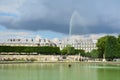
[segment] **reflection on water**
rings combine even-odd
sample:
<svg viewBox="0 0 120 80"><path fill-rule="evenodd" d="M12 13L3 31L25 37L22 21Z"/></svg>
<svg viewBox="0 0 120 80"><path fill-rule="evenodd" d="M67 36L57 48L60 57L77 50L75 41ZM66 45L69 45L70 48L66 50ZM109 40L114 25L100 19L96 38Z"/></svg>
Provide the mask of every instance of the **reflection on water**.
<svg viewBox="0 0 120 80"><path fill-rule="evenodd" d="M69 68L67 63L31 63L29 64L0 64L0 80L120 80L120 65L103 65L101 64L102 65L97 64L79 63L73 63L71 67L70 66Z"/></svg>

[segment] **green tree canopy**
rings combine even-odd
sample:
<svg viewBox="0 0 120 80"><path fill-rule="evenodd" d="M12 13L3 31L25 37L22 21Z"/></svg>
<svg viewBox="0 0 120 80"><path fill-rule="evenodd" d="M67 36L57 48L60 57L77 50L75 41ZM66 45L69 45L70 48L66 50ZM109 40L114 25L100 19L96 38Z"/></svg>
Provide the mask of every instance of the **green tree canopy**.
<svg viewBox="0 0 120 80"><path fill-rule="evenodd" d="M102 57L104 54L106 58L112 59L118 57L120 57L119 54L120 56L120 50L119 52L120 48L119 42L120 38L119 40L120 36L117 38L114 36L108 36L110 35L99 38L97 44L96 43L98 50L99 54L100 53L99 57Z"/></svg>
<svg viewBox="0 0 120 80"><path fill-rule="evenodd" d="M117 42L117 38L114 36L107 36L105 48L105 54L107 58L112 58L113 59L118 52L117 49L118 45Z"/></svg>
<svg viewBox="0 0 120 80"><path fill-rule="evenodd" d="M99 54L100 53L99 57L101 57L102 59L103 55L104 53L105 55L105 49L107 36L105 36L100 38L99 37L97 44L96 45L98 49Z"/></svg>
<svg viewBox="0 0 120 80"><path fill-rule="evenodd" d="M72 45L67 45L66 47L62 49L61 53L64 55L74 55L75 54L75 50L74 47L70 46Z"/></svg>
<svg viewBox="0 0 120 80"><path fill-rule="evenodd" d="M90 55L90 57L94 58L98 58L99 56L98 50L94 49L89 53Z"/></svg>
<svg viewBox="0 0 120 80"><path fill-rule="evenodd" d="M80 54L81 56L85 56L85 50L79 49L75 49L75 54Z"/></svg>

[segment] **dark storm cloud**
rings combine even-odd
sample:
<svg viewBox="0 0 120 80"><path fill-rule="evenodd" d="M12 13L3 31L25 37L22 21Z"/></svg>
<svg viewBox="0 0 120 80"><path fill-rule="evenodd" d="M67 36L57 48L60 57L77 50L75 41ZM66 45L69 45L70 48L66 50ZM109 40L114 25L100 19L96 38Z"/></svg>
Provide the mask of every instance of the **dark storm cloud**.
<svg viewBox="0 0 120 80"><path fill-rule="evenodd" d="M36 31L41 30L49 30L58 32L67 33L68 33L69 27L66 26L70 26L66 24L62 24L51 22L52 21L42 20L34 20L36 21L31 21L19 23L22 24L18 26L23 26L24 29L28 30L32 30ZM15 29L19 29L22 27L19 27ZM29 23L29 24L28 25L28 23ZM27 27L24 27L25 26Z"/></svg>
<svg viewBox="0 0 120 80"><path fill-rule="evenodd" d="M79 34L98 33L119 33L120 31L120 16L119 3L120 1L116 0L10 0L2 0L0 4L0 13L7 13L8 17L2 14L0 14L1 21L0 19L0 24L10 29L22 29L35 31L38 30L49 30L57 32L66 33L70 32L69 31L70 21L73 14L74 16L72 23L75 25L72 28L72 33L75 34ZM77 16L76 14L74 15L75 10L77 12ZM9 15L10 14L15 14L13 15Z"/></svg>

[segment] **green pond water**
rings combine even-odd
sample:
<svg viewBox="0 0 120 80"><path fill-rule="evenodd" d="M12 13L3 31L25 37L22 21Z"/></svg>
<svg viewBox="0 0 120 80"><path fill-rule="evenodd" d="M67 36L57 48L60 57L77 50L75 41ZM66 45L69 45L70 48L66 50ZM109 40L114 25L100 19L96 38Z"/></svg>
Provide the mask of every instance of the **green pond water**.
<svg viewBox="0 0 120 80"><path fill-rule="evenodd" d="M120 65L112 65L92 63L71 63L72 66L70 67L68 67L68 63L29 63L25 64L0 64L0 80L120 80Z"/></svg>

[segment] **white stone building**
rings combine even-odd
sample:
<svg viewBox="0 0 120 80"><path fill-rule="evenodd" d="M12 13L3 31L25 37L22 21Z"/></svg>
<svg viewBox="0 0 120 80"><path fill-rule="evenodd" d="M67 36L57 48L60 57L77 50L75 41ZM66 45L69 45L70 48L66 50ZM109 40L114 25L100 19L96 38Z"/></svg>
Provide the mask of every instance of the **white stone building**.
<svg viewBox="0 0 120 80"><path fill-rule="evenodd" d="M62 39L64 40L58 40L55 42L58 48L59 47L60 47L60 51L61 50L69 44L70 45L76 49L82 49L86 51L84 52L89 52L93 50L94 49L96 49L96 44L97 40L87 39L70 39L72 40L66 39Z"/></svg>
<svg viewBox="0 0 120 80"><path fill-rule="evenodd" d="M67 39L57 40L53 41L48 39L42 39L38 37L34 38L36 39L29 38L25 39L21 38L23 39L20 39L16 38L18 39L12 38L14 39L8 39L1 42L0 40L0 45L7 46L56 46L60 48L60 50L61 50L69 44L70 45L76 49L82 49L86 51L84 52L89 52L93 50L94 49L96 49L96 44L97 40L87 39L80 39L82 38L76 39L69 39L65 38Z"/></svg>
<svg viewBox="0 0 120 80"><path fill-rule="evenodd" d="M8 39L1 42L0 41L0 45L7 46L56 46L55 43L54 43L48 39L43 39L37 38L33 39L29 38L25 39L21 38L23 39L18 39L12 38L14 39Z"/></svg>

